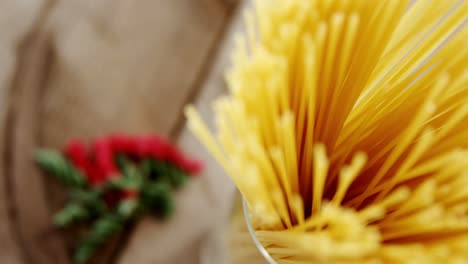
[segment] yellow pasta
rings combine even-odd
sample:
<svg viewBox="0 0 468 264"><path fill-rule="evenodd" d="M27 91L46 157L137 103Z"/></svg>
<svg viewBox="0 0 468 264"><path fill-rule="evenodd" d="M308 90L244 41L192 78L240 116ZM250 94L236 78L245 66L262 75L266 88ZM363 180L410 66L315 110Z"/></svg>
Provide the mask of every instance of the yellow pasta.
<svg viewBox="0 0 468 264"><path fill-rule="evenodd" d="M225 75L231 93L215 101L216 138L209 132L195 109L189 105L186 110L189 126L231 177L247 203L251 222L258 240L277 263L468 263L468 129L468 1L404 0L373 1L369 0L257 0L254 11L246 12L247 37L238 37L233 55L233 66Z"/></svg>

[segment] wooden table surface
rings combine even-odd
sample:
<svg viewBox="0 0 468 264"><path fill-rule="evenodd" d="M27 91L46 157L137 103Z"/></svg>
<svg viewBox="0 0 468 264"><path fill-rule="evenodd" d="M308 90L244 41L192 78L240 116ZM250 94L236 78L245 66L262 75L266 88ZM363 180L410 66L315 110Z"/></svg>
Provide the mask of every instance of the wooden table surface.
<svg viewBox="0 0 468 264"><path fill-rule="evenodd" d="M5 0L0 2L0 58L0 195L0 263L70 263L69 253L76 242L73 236L56 230L50 224L53 213L64 204L64 189L42 174L32 162L33 151L40 147L60 147L68 139L74 137L90 138L110 132L121 131L132 133L158 133L170 137L188 152L200 158L209 164L201 177L192 181L176 198L176 215L170 222L160 222L148 217L106 247L93 262L98 263L220 263L225 259L220 235L229 211L229 203L233 188L226 176L186 129L182 112L184 106L193 101L208 121L211 117L210 101L225 91L223 72L227 65L232 36L241 27L236 1L206 0L195 1L189 0L159 1L149 0L128 1L122 0L37 0L25 1Z"/></svg>

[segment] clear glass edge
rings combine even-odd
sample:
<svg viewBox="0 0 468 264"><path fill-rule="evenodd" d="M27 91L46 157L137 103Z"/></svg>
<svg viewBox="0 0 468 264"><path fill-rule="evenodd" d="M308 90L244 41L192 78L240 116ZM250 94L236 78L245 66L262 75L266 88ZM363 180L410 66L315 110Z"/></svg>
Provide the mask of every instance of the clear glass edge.
<svg viewBox="0 0 468 264"><path fill-rule="evenodd" d="M244 216L248 230L253 241L256 246L262 255L266 260L269 264L277 264L277 262L272 258L264 247L260 242L256 236L252 225L250 220L248 208L246 201L243 197L242 199L242 203Z"/></svg>

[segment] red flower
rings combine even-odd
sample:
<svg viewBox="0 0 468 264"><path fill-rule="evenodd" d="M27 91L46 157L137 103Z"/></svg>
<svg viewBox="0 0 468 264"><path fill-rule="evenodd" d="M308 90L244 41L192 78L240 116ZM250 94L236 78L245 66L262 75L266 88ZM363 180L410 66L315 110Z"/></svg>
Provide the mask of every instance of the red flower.
<svg viewBox="0 0 468 264"><path fill-rule="evenodd" d="M173 163L177 166L181 168L183 170L191 174L195 174L201 171L202 169L202 165L199 161L195 160L193 160L185 156L179 149L172 145L170 145L167 150L168 160L169 161Z"/></svg>
<svg viewBox="0 0 468 264"><path fill-rule="evenodd" d="M123 190L121 194L121 199L128 199L137 198L139 196L139 192L137 190L129 189L125 189L127 190Z"/></svg>
<svg viewBox="0 0 468 264"><path fill-rule="evenodd" d="M139 193L137 190L129 189L120 190L116 189L112 189L114 190L109 190L103 194L103 198L108 208L113 208L118 205L121 201L129 199L137 199L139 195Z"/></svg>
<svg viewBox="0 0 468 264"><path fill-rule="evenodd" d="M149 156L152 151L158 147L158 139L154 137L133 137L121 134L116 134L110 137L110 141L114 152L119 152L127 154L132 155L139 158Z"/></svg>
<svg viewBox="0 0 468 264"><path fill-rule="evenodd" d="M145 154L146 157L150 157L154 159L167 159L168 157L168 151L170 146L169 142L162 138L155 136L149 136L141 140L146 143L148 150Z"/></svg>
<svg viewBox="0 0 468 264"><path fill-rule="evenodd" d="M122 134L115 134L108 137L109 141L111 145L112 151L115 153L119 152L124 153L130 153L134 152L135 146L135 141L132 137Z"/></svg>
<svg viewBox="0 0 468 264"><path fill-rule="evenodd" d="M102 176L103 174L100 168L96 167L98 166L91 165L88 170L87 172L87 176L92 186L96 186L102 183L103 182L103 178Z"/></svg>
<svg viewBox="0 0 468 264"><path fill-rule="evenodd" d="M87 150L85 143L81 140L77 139L78 140L70 140L66 145L64 149L64 152L67 157L71 160L73 165L79 169L85 174L87 170L89 165L89 161L88 157Z"/></svg>
<svg viewBox="0 0 468 264"><path fill-rule="evenodd" d="M203 169L203 165L200 161L196 160L193 160L186 157L183 157L179 163L181 163L177 166L179 166L187 172L191 174L196 174L202 171Z"/></svg>
<svg viewBox="0 0 468 264"><path fill-rule="evenodd" d="M135 147L130 154L132 154L139 158L141 158L149 155L150 151L150 146L148 138L144 137L135 137L134 140Z"/></svg>
<svg viewBox="0 0 468 264"><path fill-rule="evenodd" d="M89 182L94 186L99 185L113 177L120 175L119 169L116 165L114 159L115 154L120 153L126 154L138 159L145 158L149 158L168 161L190 174L199 173L202 169L202 165L199 161L193 160L183 154L179 149L164 138L154 135L138 137L134 137L123 134L115 134L110 136L98 138L93 142L92 151L92 159L91 159L86 146L84 142L80 140L73 140L69 141L64 150L65 153L76 167L85 174Z"/></svg>
<svg viewBox="0 0 468 264"><path fill-rule="evenodd" d="M107 138L97 138L94 142L93 146L94 156L94 166L97 171L93 171L98 175L94 175L96 181L99 182L108 180L112 177L119 174L119 170L115 164L114 158L114 154L112 148L110 140Z"/></svg>
<svg viewBox="0 0 468 264"><path fill-rule="evenodd" d="M110 190L106 191L103 195L103 198L108 208L113 208L119 203L121 199L121 195L122 195L120 190L114 189L115 190Z"/></svg>

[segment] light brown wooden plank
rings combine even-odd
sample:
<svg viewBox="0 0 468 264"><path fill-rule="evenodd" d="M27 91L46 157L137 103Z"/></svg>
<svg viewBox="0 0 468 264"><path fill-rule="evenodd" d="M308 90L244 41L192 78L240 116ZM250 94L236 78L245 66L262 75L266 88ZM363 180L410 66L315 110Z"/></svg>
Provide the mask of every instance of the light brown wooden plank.
<svg viewBox="0 0 468 264"><path fill-rule="evenodd" d="M38 119L38 110L41 87L45 76L43 71L46 65L49 45L47 33L38 30L28 39L22 53L21 65L17 74L15 86L15 96L12 100L15 107L13 114L13 118L10 151L12 159L11 163L12 191L16 216L15 223L18 227L20 238L25 250L23 252L30 262L37 263L68 263L68 257L59 235L51 224L50 212L43 179L33 160L37 145L38 127L41 123Z"/></svg>
<svg viewBox="0 0 468 264"><path fill-rule="evenodd" d="M97 3L93 0L65 1L58 6L52 23L54 31L54 43L56 47L56 58L52 70L52 75L44 95L42 119L44 123L41 134L44 135L44 145L59 147L69 137L78 136L88 137L116 130L124 130L130 132L156 132L168 135L175 124L185 101L212 45L224 22L225 14L221 9L211 6L207 0L201 2L188 0L166 1L143 0L139 1L113 0L101 1Z"/></svg>
<svg viewBox="0 0 468 264"><path fill-rule="evenodd" d="M194 87L216 41L223 28L227 12L223 6L213 0L194 1L188 0L166 1L143 0L139 1L111 0L97 2L93 0L60 1L49 20L53 35L54 55L49 78L41 96L40 117L41 122L39 139L42 146L59 148L67 140L73 137L89 138L114 131L122 131L133 133L157 132L168 136L180 119L181 109ZM48 180L47 188L52 209L62 207L64 200L64 189ZM102 255L95 259L94 263L106 263L110 261L114 248L110 246L101 251ZM73 247L72 236L68 236L68 247ZM123 242L117 240L113 245ZM135 236L139 236L137 227Z"/></svg>
<svg viewBox="0 0 468 264"><path fill-rule="evenodd" d="M211 0L205 0L201 3L187 1L140 1L136 2L120 1L65 1L59 2L48 22L52 30L54 51L52 65L45 64L47 44L46 37L34 40L24 56L30 65L23 65L24 70L18 80L14 116L15 124L11 139L13 189L19 229L27 254L34 263L66 263L56 231L50 226L50 207L56 209L63 201L63 190L59 190L47 179L40 177L39 171L32 162L33 153L37 146L60 147L66 139L75 136L90 137L111 131L122 130L129 132L159 132L167 135L176 124L180 110L195 82L218 32L222 27L226 14L221 5L211 5ZM107 263L111 254L96 262ZM41 84L45 80L45 90Z"/></svg>
<svg viewBox="0 0 468 264"><path fill-rule="evenodd" d="M235 188L229 177L202 145L185 124L178 138L178 144L190 154L202 159L206 165L203 177L205 184L204 192L210 202L207 206L210 210L205 213L212 215L209 232L205 236L201 243L201 248L200 263L205 264L230 263L235 264L239 262L232 262L229 253L229 242L226 237L229 227L230 220L235 192ZM242 13L249 1L239 1L239 4L220 48L215 62L206 80L203 85L199 95L192 103L200 113L208 126L213 131L214 125L213 101L226 93L225 73L231 64L230 58L233 47L235 34L242 32L244 30L244 26Z"/></svg>
<svg viewBox="0 0 468 264"><path fill-rule="evenodd" d="M211 203L212 210L216 216L212 226L214 226L202 241L201 264L229 263L233 264L242 263L266 263L251 239L246 227L241 207L238 201L239 197L233 197L238 195L230 179L217 163L187 128L185 125L177 142L190 153L202 159L207 165L204 174L206 181L207 188L205 189ZM238 8L226 37L210 74L203 86L200 95L193 103L211 130L214 130L214 115L212 105L214 100L227 92L224 77L224 73L231 65L230 57L233 45L235 34L246 32L242 14L247 7L252 4L251 1L242 1Z"/></svg>
<svg viewBox="0 0 468 264"><path fill-rule="evenodd" d="M123 264L138 263L146 264L153 263L175 264L179 263L196 264L209 264L228 263L224 245L224 233L231 209L232 196L234 192L234 187L223 171L184 125L177 139L178 145L188 153L202 160L206 166L204 171L199 177L194 179L182 190L176 196L176 213L173 219L167 223L162 223L148 219L139 223L137 229L119 263ZM242 25L239 13L240 8L237 8L216 54L214 63L210 67L209 73L203 81L194 103L208 123L212 126L213 113L211 107L211 101L225 92L224 72L229 64L229 53L232 47L234 33L240 30ZM186 252L190 248L199 250L190 254ZM177 254L182 254L186 259L177 258Z"/></svg>
<svg viewBox="0 0 468 264"><path fill-rule="evenodd" d="M2 32L0 39L0 151L0 263L7 263L15 264L24 263L27 259L22 248L18 230L15 219L14 197L10 196L14 194L12 186L11 162L12 158L9 149L13 143L10 138L13 129L12 124L13 120L11 110L16 107L10 99L16 91L15 82L15 77L21 67L21 55L22 46L28 39L26 37L33 29L45 1L39 0L25 2L12 0L0 1L0 32ZM28 195L28 193L22 193L22 195Z"/></svg>

